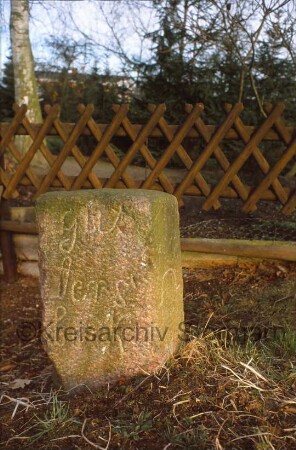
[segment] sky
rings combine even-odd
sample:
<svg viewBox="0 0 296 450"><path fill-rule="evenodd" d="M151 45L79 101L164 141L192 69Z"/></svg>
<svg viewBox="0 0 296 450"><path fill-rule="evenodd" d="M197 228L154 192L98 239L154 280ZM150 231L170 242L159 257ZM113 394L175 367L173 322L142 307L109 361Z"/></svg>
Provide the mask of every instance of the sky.
<svg viewBox="0 0 296 450"><path fill-rule="evenodd" d="M79 40L83 40L83 33L87 34L94 45L94 50L96 54L96 59L90 56L82 57L76 63L80 70L88 70L96 63L101 71L108 67L112 73L117 73L121 71L121 61L116 55L110 55L106 47L116 48L112 29L116 31L118 42L126 53L131 57L139 58L141 53L148 58L149 48L141 46L141 41L136 30L143 32L147 28L151 29L156 22L149 0L134 0L130 2L93 0L68 1L46 0L34 0L29 2L31 6L30 13L30 37L34 58L37 64L43 62L52 62L52 53L46 44L46 39L51 35L58 35L64 39L71 38ZM10 38L9 32L10 0L0 0L1 24L0 49L0 65L2 70L6 59L9 54Z"/></svg>
<svg viewBox="0 0 296 450"><path fill-rule="evenodd" d="M124 73L124 64L116 54L115 50L121 47L124 53L130 58L140 61L149 60L152 43L149 38L141 39L147 31L154 31L157 27L157 19L155 10L152 6L152 0L30 0L30 36L33 53L37 69L41 63L50 64L59 64L45 40L52 36L58 36L65 41L70 38L80 42L86 38L92 45L92 53L85 54L75 61L75 67L81 72L88 72L96 65L100 73L104 73L107 69L114 74ZM0 0L0 69L3 69L6 59L9 54L10 38L9 32L10 0ZM247 0L242 1L242 8L246 21L247 32L243 33L246 40L246 44L241 54L249 54L252 48L249 37L260 25L262 18L262 10L260 1L253 3L258 6L258 11L254 10L251 15ZM295 11L290 5L281 20L285 19L285 14L294 14ZM265 4L271 6L282 0L265 0ZM232 8L232 15L235 19L236 10ZM193 16L193 22L189 24L195 26L195 16ZM263 30L259 39L265 36ZM295 4L290 0L289 5ZM237 2L236 8L241 5ZM190 38L188 47L190 51Z"/></svg>

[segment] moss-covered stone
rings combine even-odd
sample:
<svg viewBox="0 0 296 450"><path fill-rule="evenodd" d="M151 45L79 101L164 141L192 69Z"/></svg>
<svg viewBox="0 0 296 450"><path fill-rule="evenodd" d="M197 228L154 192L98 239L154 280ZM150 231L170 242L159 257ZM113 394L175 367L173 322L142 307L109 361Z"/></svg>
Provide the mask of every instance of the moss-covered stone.
<svg viewBox="0 0 296 450"><path fill-rule="evenodd" d="M93 387L105 382L112 382L119 378L153 371L164 363L169 356L175 352L180 342L180 324L183 320L183 297L178 207L176 199L168 194L153 191L104 189L98 190L46 193L37 201L36 212L40 238L39 251L42 296L44 304L44 341L48 352L66 389L82 383Z"/></svg>

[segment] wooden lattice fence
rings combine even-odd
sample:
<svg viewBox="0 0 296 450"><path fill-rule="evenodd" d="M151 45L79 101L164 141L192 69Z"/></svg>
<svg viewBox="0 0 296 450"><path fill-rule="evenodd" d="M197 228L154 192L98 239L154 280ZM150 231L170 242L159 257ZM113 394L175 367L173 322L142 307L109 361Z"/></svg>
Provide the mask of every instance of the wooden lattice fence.
<svg viewBox="0 0 296 450"><path fill-rule="evenodd" d="M240 103L234 105L225 104L225 118L220 125L206 125L202 104L186 105L186 117L182 124L170 125L164 117L165 105L149 105L150 116L145 124L133 124L128 117L128 104L113 105L114 116L110 124L97 124L93 117L93 105L79 106L80 117L75 124L62 123L59 118L60 107L57 105L45 107L45 118L42 124L37 125L30 122L26 115L26 105L14 107L15 117L8 123L0 123L0 155L2 155L1 180L3 186L2 199L9 199L18 195L20 186L29 186L35 188L35 197L53 188L62 188L66 190L75 190L83 188L130 188L155 189L167 192L176 196L181 204L183 195L204 196L203 210L221 207L221 198L241 198L243 212L254 212L260 200L270 200L280 202L283 214L290 215L296 207L296 196L295 189L284 185L280 178L291 164L296 153L296 143L295 130L284 125L281 117L284 109L283 102L266 109L266 117L259 126L246 126L240 116L244 106ZM247 184L242 175L247 162L253 157L261 171L261 179L255 184ZM128 169L139 153L148 169L145 178L141 180L133 178ZM276 145L281 144L284 148L276 160L268 158L260 146L265 142L274 141ZM183 166L181 179L177 182L169 177L167 168L176 154ZM215 181L208 182L204 169L209 159L215 159L219 166L221 175ZM16 135L29 135L33 142L23 157L13 141ZM109 177L100 177L96 172L96 165L102 158L109 161L114 169ZM90 155L85 155L81 149L78 141L81 136L91 136L96 143ZM62 166L71 154L80 167L80 172L74 176L65 173ZM240 152L231 160L222 147L229 141L238 141L242 144ZM63 147L57 155L50 151L45 139L50 136L57 136L63 141ZM114 147L112 140L121 136L129 138L130 147L119 156ZM41 152L47 163L48 171L40 176L33 163L36 152ZM157 158L151 151L149 141L153 138L160 138L166 142L165 148ZM193 157L184 141L189 138L192 143L195 139L203 142L198 154ZM3 160L5 155L11 154L16 162L12 170L6 170Z"/></svg>

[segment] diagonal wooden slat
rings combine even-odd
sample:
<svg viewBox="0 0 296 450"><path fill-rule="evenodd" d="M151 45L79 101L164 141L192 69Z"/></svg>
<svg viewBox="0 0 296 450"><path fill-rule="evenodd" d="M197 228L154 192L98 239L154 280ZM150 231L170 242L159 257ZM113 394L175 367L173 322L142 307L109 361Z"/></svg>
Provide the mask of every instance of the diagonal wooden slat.
<svg viewBox="0 0 296 450"><path fill-rule="evenodd" d="M277 132L279 136L279 138L283 140L286 145L289 145L293 137L294 131L289 127L285 127L282 123L280 119L279 119L275 121L274 128ZM286 204L281 210L282 213L286 215L290 215L294 210L296 206L296 197L294 193L287 201ZM271 110L272 106L273 105L265 105L265 109L267 113Z"/></svg>
<svg viewBox="0 0 296 450"><path fill-rule="evenodd" d="M180 144L176 151L176 152L188 171L192 166L193 162L191 158L182 144ZM174 140L174 134L169 126L169 125L164 117L161 117L159 121L158 125L163 134L170 143ZM196 182L201 192L206 196L210 193L210 187L202 175L198 173L195 178L195 182ZM155 109L156 105L152 104L148 104L148 109L152 114ZM219 208L220 206L220 202L217 202L216 207ZM203 108L203 104L200 104L200 107Z"/></svg>
<svg viewBox="0 0 296 450"><path fill-rule="evenodd" d="M149 149L144 143L140 148L140 152L151 169L152 169L156 166L157 162L158 161L154 158ZM137 138L137 134L133 129L132 125L130 121L126 116L122 121L122 125L126 132L134 143ZM173 187L168 179L165 174L161 174L160 178L160 182L164 190L165 191L169 193L173 193L174 188ZM118 105L114 105L113 109L116 111L118 109Z"/></svg>
<svg viewBox="0 0 296 450"><path fill-rule="evenodd" d="M11 177L6 173L2 167L0 167L0 186L3 186L3 188L7 187L9 183ZM17 198L19 195L19 193L16 189L10 196L10 198Z"/></svg>
<svg viewBox="0 0 296 450"><path fill-rule="evenodd" d="M244 143L247 144L250 140L252 136L240 118L237 118L234 123L234 127ZM262 153L258 146L254 146L253 155L259 166L264 174L267 174L270 168L270 166L268 162ZM287 200L287 193L280 183L278 179L275 179L272 184L276 195L283 204L285 204ZM231 108L231 104L225 104L224 108L227 113ZM269 112L269 114L272 110L272 106Z"/></svg>
<svg viewBox="0 0 296 450"><path fill-rule="evenodd" d="M121 160L120 163L113 173L109 180L107 182L104 187L114 187L118 181L122 176L129 163L131 163L135 155L139 149L144 143L150 134L157 124L160 117L164 114L165 110L165 105L160 103L154 113L149 119L147 123L143 126L136 139L132 144L125 155Z"/></svg>
<svg viewBox="0 0 296 450"><path fill-rule="evenodd" d="M25 154L18 166L15 173L12 177L6 189L3 194L3 197L7 199L15 189L18 183L23 176L30 164L34 156L38 150L41 144L45 138L48 131L50 129L55 118L59 112L59 108L52 108L51 114L47 116L38 133L35 139L28 150Z"/></svg>
<svg viewBox="0 0 296 450"><path fill-rule="evenodd" d="M210 142L209 142L188 173L184 179L180 184L176 190L174 194L179 200L186 190L192 183L196 174L200 171L225 135L232 126L235 119L240 113L243 108L243 104L239 103L234 105L231 111L223 122L211 138ZM216 197L213 202L213 206L217 199Z"/></svg>
<svg viewBox="0 0 296 450"><path fill-rule="evenodd" d="M36 197L43 193L47 191L57 174L65 160L72 150L81 134L82 130L84 129L87 122L92 114L94 109L94 105L88 105L83 115L79 119L75 125L67 141L57 157L54 163L51 167L48 173L44 178L41 185L36 194Z"/></svg>
<svg viewBox="0 0 296 450"><path fill-rule="evenodd" d="M283 140L283 141L286 145L290 144L293 138L295 133L293 132L296 131L290 128L292 127L287 127L283 125L280 118L277 118L274 123L273 129L274 128L277 134L277 139L279 140ZM266 114L268 114L272 111L273 105L271 104L265 104L264 107Z"/></svg>
<svg viewBox="0 0 296 450"><path fill-rule="evenodd" d="M6 132L2 135L0 145L0 155L4 152L6 147L15 135L18 128L22 122L22 121L25 116L27 110L27 106L25 105L21 105L19 110L18 111L15 115Z"/></svg>
<svg viewBox="0 0 296 450"><path fill-rule="evenodd" d="M176 137L182 126L168 124L161 113L154 123L149 133L142 135L146 125L134 124L124 115L118 128L112 136L129 136L133 143L121 161L104 135L109 125L96 123L90 114L78 137L82 135L94 136L101 153L105 152L114 167L113 179L118 178L112 187L121 188L144 188L163 190L178 195L203 195L207 197L204 208L221 180L212 191L210 186L199 171L193 174L192 183L187 186L183 192L180 189L181 185L188 182L188 176L197 162L192 160L181 141L172 151L172 155L177 154L189 172L179 185L169 179L157 160L152 154L146 141L151 136L168 139L168 147L172 144L176 145ZM18 186L35 186L38 194L44 181L35 173L31 163L37 151L42 153L49 166L56 164L57 157L52 154L46 144L46 136L53 135L61 137L65 147L69 146L69 138L74 144L67 154L71 152L82 169L87 172L81 188L97 188L109 185L111 178L98 178L92 169L100 156L98 152L86 171L85 166L90 162L81 152L71 134L77 125L61 123L56 116L48 131L41 137L40 133L44 128L44 124L34 124L29 121L20 107L16 107L12 131L11 123L0 123L0 148L13 156L17 162L17 170L20 177L16 182L17 172L10 174L0 167L1 184L4 188L3 198L18 195ZM246 186L238 176L238 171L234 170L225 188L219 192L211 207L220 207L219 196L221 195L231 198L240 197L245 203L244 208L247 212L255 210L258 200L278 200L284 205L282 212L289 215L296 207L296 192L283 186L277 178L295 154L293 145L295 134L292 128L284 126L278 114L270 128L266 128L262 140L267 141L283 141L287 148L283 155L283 159L272 167L259 147L258 132L255 127L248 126L237 116L232 125L220 139L239 139L244 142L245 148L239 156L241 167L252 154L265 177L261 186ZM133 180L126 170L127 166L139 151L149 167L156 177L150 186L146 181ZM208 147L219 128L215 125L206 125L198 115L196 120L184 137L202 137ZM72 189L78 177L65 175L60 165L56 173L49 169L54 179L45 188L59 188ZM13 136L20 135L29 135L34 142L30 147L31 157L23 156L13 142ZM226 175L233 167L217 141L213 153ZM265 106L269 118L274 112L271 106ZM187 104L186 109L189 116L193 106ZM149 109L153 117L155 105L150 105ZM79 106L81 116L86 109L83 105ZM225 112L230 111L231 105L225 105ZM249 146L250 154L248 156L245 151ZM41 144L37 149L36 140ZM17 184L12 193L13 183ZM67 155L60 163L65 163ZM258 195L254 202L254 194ZM102 139L106 141L102 146ZM253 198L253 204L249 204Z"/></svg>
<svg viewBox="0 0 296 450"><path fill-rule="evenodd" d="M219 196L222 191L228 186L233 177L241 168L252 153L254 149L263 138L266 133L273 125L277 117L281 114L284 109L284 104L279 102L275 107L270 114L261 125L256 132L249 141L243 150L240 154L231 165L215 187L210 195L203 205L203 210L209 210L214 202Z"/></svg>
<svg viewBox="0 0 296 450"><path fill-rule="evenodd" d="M207 144L210 142L212 136L208 128L200 116L196 121L195 124L196 129L203 138ZM228 159L219 145L217 145L213 152L220 166L225 173L230 165ZM233 180L232 183L234 187L234 192L236 192L238 196L244 200L248 197L248 191L238 176L236 175ZM186 109L190 110L191 105L186 105ZM215 202L213 206L215 209Z"/></svg>
<svg viewBox="0 0 296 450"><path fill-rule="evenodd" d="M278 177L281 172L286 166L291 159L296 155L296 137L291 143L287 149L282 155L280 159L276 163L274 166L265 177L254 191L244 206L242 211L248 212L251 208L251 211L259 200L263 192L265 192L272 183L274 179ZM291 198L285 206L286 212L289 207L288 205L293 205Z"/></svg>
<svg viewBox="0 0 296 450"><path fill-rule="evenodd" d="M100 142L102 138L103 134L101 130L97 125L94 119L91 117L88 122L87 124L91 132L97 141L98 142ZM105 147L105 152L110 161L114 167L114 168L118 167L120 160L114 151L111 145L109 144ZM136 186L134 180L127 174L123 174L123 180L127 188L136 188ZM82 114L85 109L85 106L81 104L78 107L79 112Z"/></svg>
<svg viewBox="0 0 296 450"><path fill-rule="evenodd" d="M11 153L19 163L20 159L21 161L22 156L18 150L13 143L12 140L27 111L27 105L22 105L19 110L15 115L6 131L6 133L2 132L2 127L0 127L0 153L1 159L4 165L4 157L3 155L7 147ZM3 188L8 186L11 179L1 166L0 171L0 182L3 186ZM33 185L38 186L38 181L30 169L26 172L29 173L31 181ZM18 197L19 194L17 190L15 190L11 193L10 197L14 198Z"/></svg>
<svg viewBox="0 0 296 450"><path fill-rule="evenodd" d="M123 117L127 114L128 110L128 105L121 105L118 112L113 118L109 126L108 126L103 134L102 138L96 147L92 154L87 161L82 170L74 182L72 186L72 190L80 189L87 177L89 173L105 149L109 144L112 138L121 124Z"/></svg>
<svg viewBox="0 0 296 450"><path fill-rule="evenodd" d="M288 146L292 140L293 136L293 132L291 128L285 127L282 123L280 119L279 119L275 121L274 128L277 132L279 136L284 142ZM281 211L283 214L288 215L292 214L292 213L296 207L296 193L295 193L291 195L291 196L287 201L283 208L282 207ZM273 105L267 104L266 104L264 108L267 113L271 110L272 106Z"/></svg>
<svg viewBox="0 0 296 450"><path fill-rule="evenodd" d="M2 186L2 185L6 187L9 184L10 178L3 168L0 165L0 186Z"/></svg>
<svg viewBox="0 0 296 450"><path fill-rule="evenodd" d="M187 117L185 121L176 134L173 140L166 149L159 160L157 165L152 171L145 181L142 186L143 189L149 189L150 187L159 176L161 172L166 166L171 158L186 136L189 130L191 129L196 118L202 111L200 104L196 104L191 113Z"/></svg>
<svg viewBox="0 0 296 450"><path fill-rule="evenodd" d="M285 206L282 208L281 212L286 215L290 215L292 214L296 207L296 193L292 194Z"/></svg>
<svg viewBox="0 0 296 450"><path fill-rule="evenodd" d="M251 140L252 135L247 129L242 120L238 117L234 123L234 127L238 134L242 139L245 145ZM253 155L259 166L264 174L267 174L270 168L269 163L263 154L258 146L254 146ZM285 204L289 195L287 193L277 178L272 182L272 186L276 195L281 203ZM231 105L225 103L224 107L226 112L231 108ZM271 106L269 113L273 110ZM278 121L276 119L275 123Z"/></svg>
<svg viewBox="0 0 296 450"><path fill-rule="evenodd" d="M54 163L55 159L55 158L43 141L40 145L40 148L41 152L50 166ZM37 134L34 128L31 124L27 117L24 117L22 123L23 126L34 142L35 138L36 140ZM68 178L64 175L62 171L59 171L57 175L63 186L67 189L69 189L70 185ZM60 112L60 106L58 105L53 106L58 110L58 115ZM18 111L19 107L15 105L13 110ZM31 179L28 172L29 168L26 173L27 173L28 177ZM41 182L41 180L40 180L37 187L39 187ZM45 111L49 112L46 108L45 106ZM19 160L17 157L16 158Z"/></svg>
<svg viewBox="0 0 296 450"><path fill-rule="evenodd" d="M25 172L28 177L31 181L33 186L37 188L39 187L41 181L39 177L36 175L32 169L28 167ZM12 155L13 155L17 162L21 162L22 158L22 155L16 147L12 142L8 142L7 147ZM8 186L8 182L10 179L10 177L5 176L3 179L5 186Z"/></svg>
<svg viewBox="0 0 296 450"><path fill-rule="evenodd" d="M227 170L230 165L228 159L224 153L219 145L214 149L214 154L217 160L224 172ZM245 201L248 197L248 191L238 176L237 175L233 178L232 183L238 195ZM209 131L201 117L200 117L195 121L195 126L198 131L204 139L206 143L209 143L211 139L211 135ZM193 105L186 105L186 111L190 111ZM232 108L227 112L229 113ZM215 208L215 203L214 206Z"/></svg>
<svg viewBox="0 0 296 450"><path fill-rule="evenodd" d="M280 118L277 118L274 124L274 128L278 134L279 138L283 140L283 141L288 147L291 142L292 142L293 136L293 131L289 128L284 126L281 121ZM293 197L293 194L288 200L288 194L286 195L287 199L286 202L284 206L281 211L282 212L286 215L288 215L292 213L295 208L296 204L296 199L294 204ZM267 114L268 113L272 110L272 105L267 103L264 107L264 108ZM251 208L255 209L256 208L256 204ZM273 184L274 183L274 179L272 183ZM282 171L285 168L283 167ZM282 158L284 155L283 153ZM262 196L263 192L261 195Z"/></svg>
<svg viewBox="0 0 296 450"><path fill-rule="evenodd" d="M57 118L53 123L56 130L64 143L65 145L70 137L70 136L69 132L65 129L64 124ZM77 145L73 145L73 147L71 151L75 159L82 168L87 160L84 156L79 149ZM99 188L102 186L96 175L94 173L90 173L88 177L90 182L94 188ZM72 183L69 179L69 183L68 181L66 189L70 191ZM46 106L45 109L48 113L50 109L50 107ZM63 172L61 170L57 173L63 173ZM84 108L83 112L86 109Z"/></svg>

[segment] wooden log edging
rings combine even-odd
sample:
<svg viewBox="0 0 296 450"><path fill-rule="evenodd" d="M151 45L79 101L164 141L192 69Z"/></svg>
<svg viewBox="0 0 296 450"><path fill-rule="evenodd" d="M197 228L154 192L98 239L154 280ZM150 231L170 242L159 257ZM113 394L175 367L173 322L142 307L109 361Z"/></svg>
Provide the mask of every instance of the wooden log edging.
<svg viewBox="0 0 296 450"><path fill-rule="evenodd" d="M296 242L286 241L273 241L251 240L223 239L191 238L181 238L181 248L182 252L222 255L248 258L269 259L273 259L296 262ZM12 232L18 234L38 235L37 225L32 222L21 222L5 220L0 220L0 230Z"/></svg>
<svg viewBox="0 0 296 450"><path fill-rule="evenodd" d="M236 256L223 255L219 254L207 253L192 252L182 251L182 267L188 269L208 269L220 267L227 267L231 266L242 267L252 267L256 268L258 265L260 263L268 261L269 264L274 265L278 264L282 261L270 259L266 260L259 258L251 258Z"/></svg>
<svg viewBox="0 0 296 450"><path fill-rule="evenodd" d="M35 223L25 222L18 222L14 221L2 220L0 223L0 230L3 231L10 231L14 233L23 234L34 234L32 235L38 234L38 231L37 226Z"/></svg>
<svg viewBox="0 0 296 450"><path fill-rule="evenodd" d="M249 258L272 259L296 262L296 242L286 241L239 240L233 239L217 239L195 238L181 238L181 246L182 252L193 252L240 257Z"/></svg>

